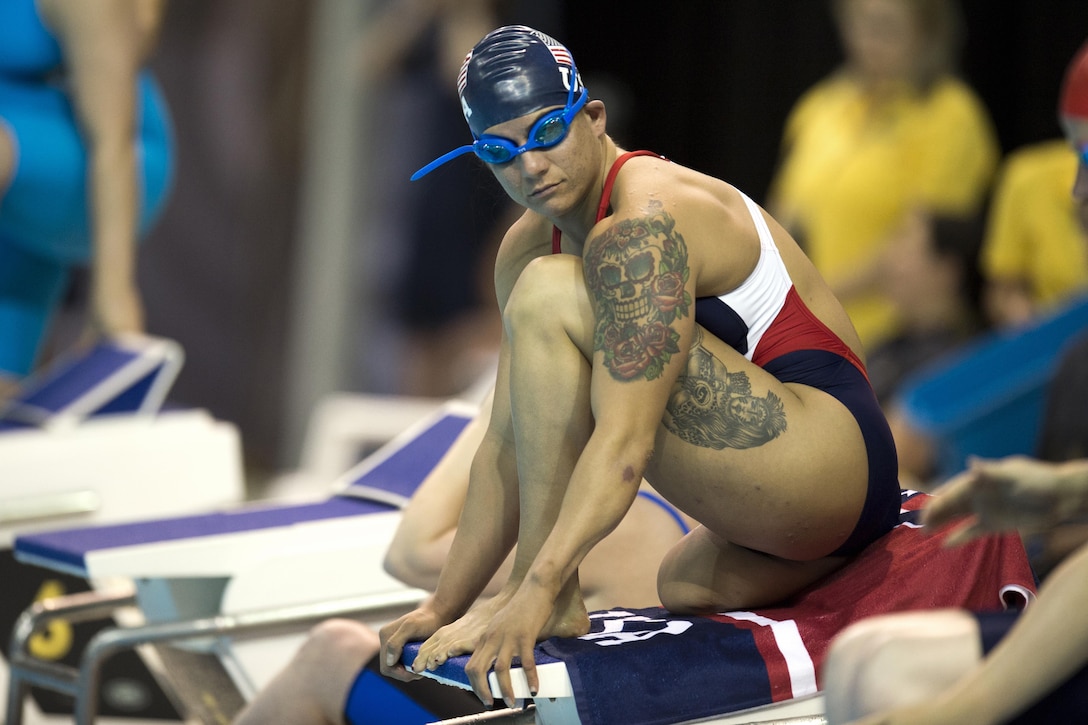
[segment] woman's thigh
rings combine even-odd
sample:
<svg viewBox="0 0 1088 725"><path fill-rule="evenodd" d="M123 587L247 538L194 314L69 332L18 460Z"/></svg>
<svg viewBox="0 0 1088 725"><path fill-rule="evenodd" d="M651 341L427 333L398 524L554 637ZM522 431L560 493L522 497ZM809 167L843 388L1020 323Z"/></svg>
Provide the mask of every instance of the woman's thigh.
<svg viewBox="0 0 1088 725"><path fill-rule="evenodd" d="M866 446L854 415L833 396L808 386L784 383L699 327L683 372L678 379L663 416L646 477L664 497L727 541L788 559L811 560L831 554L851 534L865 504L869 474ZM580 261L565 254L536 260L523 273L507 307L507 324L557 326L563 334L552 337L573 342L586 360L593 356L593 309L584 286ZM511 347L515 359L519 353L517 339Z"/></svg>
<svg viewBox="0 0 1088 725"><path fill-rule="evenodd" d="M788 559L809 560L828 555L850 535L865 503L869 479L868 453L856 418L845 406L829 394L804 385L783 383L708 333L697 335L686 366L670 397L647 478L668 499L727 541Z"/></svg>

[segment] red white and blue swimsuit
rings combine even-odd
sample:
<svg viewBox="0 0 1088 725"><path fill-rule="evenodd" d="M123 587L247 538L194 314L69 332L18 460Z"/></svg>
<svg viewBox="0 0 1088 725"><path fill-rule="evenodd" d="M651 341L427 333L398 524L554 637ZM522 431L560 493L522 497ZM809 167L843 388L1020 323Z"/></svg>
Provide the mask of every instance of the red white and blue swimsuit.
<svg viewBox="0 0 1088 725"><path fill-rule="evenodd" d="M869 382L863 363L850 348L806 307L795 288L760 209L750 198L741 193L758 233L762 252L754 270L740 286L720 296L696 299L696 323L784 383L800 383L826 392L841 402L857 420L866 448L869 474L866 501L854 530L835 555L854 554L897 525L900 503L897 454L890 429ZM596 220L606 217L612 188L621 165L635 155L657 155L640 150L619 156L606 179ZM553 252L558 252L559 232L553 231Z"/></svg>

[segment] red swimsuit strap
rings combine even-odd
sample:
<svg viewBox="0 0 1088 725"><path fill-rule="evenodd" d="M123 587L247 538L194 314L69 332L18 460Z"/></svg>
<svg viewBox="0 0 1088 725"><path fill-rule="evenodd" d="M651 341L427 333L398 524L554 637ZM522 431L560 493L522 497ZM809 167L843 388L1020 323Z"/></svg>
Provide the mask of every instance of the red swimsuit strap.
<svg viewBox="0 0 1088 725"><path fill-rule="evenodd" d="M650 151L641 150L624 153L617 158L607 174L595 221L599 221L606 216L610 203L610 198L615 180L622 166L628 159L638 156L654 156L660 158L665 158ZM552 241L552 254L560 254L561 233L559 229L553 226Z"/></svg>

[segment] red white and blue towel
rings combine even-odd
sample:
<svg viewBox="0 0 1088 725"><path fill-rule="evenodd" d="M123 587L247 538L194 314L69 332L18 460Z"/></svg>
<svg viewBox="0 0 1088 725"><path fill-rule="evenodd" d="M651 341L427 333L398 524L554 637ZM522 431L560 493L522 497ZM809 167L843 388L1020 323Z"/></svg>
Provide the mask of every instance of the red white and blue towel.
<svg viewBox="0 0 1088 725"><path fill-rule="evenodd" d="M639 609L617 608L591 615L591 633L578 638L552 638L537 646L540 661L562 660L567 667L582 725L620 725L673 723L742 710L816 693L820 686L820 668L832 637L852 622L874 614L939 607L959 607L979 611L1025 606L1036 587L1024 548L1016 535L994 536L957 548L943 548L941 536L930 536L920 531L915 519L927 495L904 490L900 525L871 545L844 568L782 606L693 617L673 616L661 608Z"/></svg>

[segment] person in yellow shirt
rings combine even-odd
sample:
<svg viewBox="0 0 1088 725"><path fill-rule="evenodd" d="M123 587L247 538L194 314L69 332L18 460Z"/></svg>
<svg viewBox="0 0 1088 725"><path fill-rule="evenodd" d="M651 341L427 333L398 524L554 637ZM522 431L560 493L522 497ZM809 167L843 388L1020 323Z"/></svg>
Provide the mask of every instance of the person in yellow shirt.
<svg viewBox="0 0 1088 725"><path fill-rule="evenodd" d="M1073 185L1078 166L1077 152L1063 138L1025 146L1009 155L999 175L988 220L981 260L982 271L986 281L984 298L987 316L997 326L1019 325L1079 295L1088 294L1088 225L1078 217L1076 204L1069 190Z"/></svg>
<svg viewBox="0 0 1088 725"><path fill-rule="evenodd" d="M909 213L915 209L966 216L978 211L988 194L1001 151L987 110L973 90L950 71L960 24L954 4L945 0L835 0L833 8L845 51L844 65L805 93L791 111L784 133L782 163L771 186L769 204L776 216L797 237L846 308L864 345L869 349L897 332L894 306L882 295L879 260L884 246Z"/></svg>

